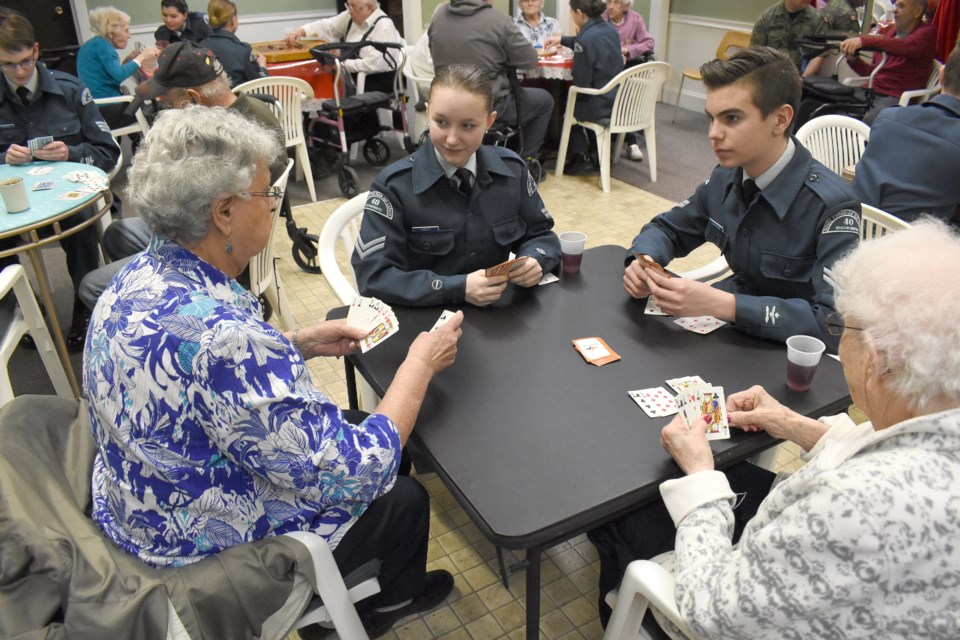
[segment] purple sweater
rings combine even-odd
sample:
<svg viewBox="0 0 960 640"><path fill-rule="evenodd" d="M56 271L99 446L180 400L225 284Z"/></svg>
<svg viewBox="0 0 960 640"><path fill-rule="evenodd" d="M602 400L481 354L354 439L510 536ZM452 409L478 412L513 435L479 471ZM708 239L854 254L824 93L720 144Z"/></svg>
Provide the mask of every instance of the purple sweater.
<svg viewBox="0 0 960 640"><path fill-rule="evenodd" d="M628 52L627 60L636 58L644 53L653 50L655 45L654 40L647 30L642 16L637 11L629 10L624 13L624 19L619 26L611 22L619 34L621 47L626 47ZM601 15L605 20L610 21L609 14L605 12Z"/></svg>

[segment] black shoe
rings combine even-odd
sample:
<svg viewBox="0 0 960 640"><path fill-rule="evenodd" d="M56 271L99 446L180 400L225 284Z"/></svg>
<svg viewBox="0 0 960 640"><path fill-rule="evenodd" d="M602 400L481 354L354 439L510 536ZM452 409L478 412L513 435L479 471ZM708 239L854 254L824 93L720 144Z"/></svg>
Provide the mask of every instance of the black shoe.
<svg viewBox="0 0 960 640"><path fill-rule="evenodd" d="M438 607L452 591L454 586L454 577L444 569L427 572L425 579L425 585L423 591L408 604L395 610L384 612L370 610L361 614L361 620L371 640L378 638L387 633L398 620L411 615L428 611Z"/></svg>
<svg viewBox="0 0 960 640"><path fill-rule="evenodd" d="M92 313L81 300L75 299L74 304L73 315L70 329L66 338L67 349L72 352L78 352L82 351L84 346L88 327Z"/></svg>
<svg viewBox="0 0 960 640"><path fill-rule="evenodd" d="M575 154L565 163L564 170L564 174L575 175L580 175L585 173L594 172L599 170L599 165L592 157L587 154Z"/></svg>

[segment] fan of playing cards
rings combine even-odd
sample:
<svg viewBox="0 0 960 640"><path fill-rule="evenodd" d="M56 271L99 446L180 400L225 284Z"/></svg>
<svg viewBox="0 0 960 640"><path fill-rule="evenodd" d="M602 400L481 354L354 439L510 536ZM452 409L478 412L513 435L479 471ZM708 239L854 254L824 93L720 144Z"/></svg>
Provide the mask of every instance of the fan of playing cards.
<svg viewBox="0 0 960 640"><path fill-rule="evenodd" d="M369 332L367 336L360 341L361 352L365 353L399 331L399 323L391 307L379 299L366 297L358 296L350 306L347 317L347 325L361 329Z"/></svg>
<svg viewBox="0 0 960 640"><path fill-rule="evenodd" d="M730 435L725 405L724 387L711 385L698 376L688 376L665 381L677 393L675 397L662 387L631 391L627 392L649 417L659 417L672 415L679 412L685 424L689 426L702 416L708 415L712 418L707 433L707 440L728 439Z"/></svg>

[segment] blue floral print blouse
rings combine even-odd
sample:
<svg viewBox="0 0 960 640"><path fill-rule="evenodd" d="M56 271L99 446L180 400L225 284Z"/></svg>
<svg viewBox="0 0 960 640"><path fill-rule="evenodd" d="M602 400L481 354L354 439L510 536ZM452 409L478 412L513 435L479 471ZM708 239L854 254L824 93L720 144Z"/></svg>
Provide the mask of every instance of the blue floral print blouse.
<svg viewBox="0 0 960 640"><path fill-rule="evenodd" d="M156 237L146 251L128 264L101 296L91 320L85 353L83 383L98 449L92 476L93 516L116 545L155 567L186 564L234 545L295 530L312 530L335 545L371 502L392 488L402 450L396 426L384 415L372 414L360 425L347 424L339 408L313 386L303 359L283 335L263 321L259 301L232 279L178 244Z"/></svg>

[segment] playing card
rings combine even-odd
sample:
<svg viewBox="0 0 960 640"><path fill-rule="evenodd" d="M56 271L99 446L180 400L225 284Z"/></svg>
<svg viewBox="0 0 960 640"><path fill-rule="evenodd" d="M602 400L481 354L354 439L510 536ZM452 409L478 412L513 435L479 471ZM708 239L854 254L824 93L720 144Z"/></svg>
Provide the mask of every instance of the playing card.
<svg viewBox="0 0 960 640"><path fill-rule="evenodd" d="M368 335L360 341L361 352L365 353L399 331L399 323L391 307L378 299L359 296L351 304L347 317L347 325L369 331Z"/></svg>
<svg viewBox="0 0 960 640"><path fill-rule="evenodd" d="M644 313L648 315L667 316L669 315L660 308L657 304L652 295L648 296L646 305Z"/></svg>
<svg viewBox="0 0 960 640"><path fill-rule="evenodd" d="M646 389L633 391L627 391L630 396L643 410L650 417L660 417L670 415L677 413L678 409L676 401L665 388L660 387Z"/></svg>
<svg viewBox="0 0 960 640"><path fill-rule="evenodd" d="M57 197L57 200L77 200L82 199L89 196L89 194L77 191L72 191L63 194Z"/></svg>
<svg viewBox="0 0 960 640"><path fill-rule="evenodd" d="M41 181L34 184L31 188L32 191L38 191L51 189L55 186L56 182L54 181Z"/></svg>
<svg viewBox="0 0 960 640"><path fill-rule="evenodd" d="M27 171L28 175L37 176L45 175L53 171L53 167L49 166L38 166L32 168Z"/></svg>
<svg viewBox="0 0 960 640"><path fill-rule="evenodd" d="M615 361L620 360L620 356L609 347L601 338L595 337L589 337L587 338L575 339L572 341L574 347L583 357L588 363L600 366Z"/></svg>
<svg viewBox="0 0 960 640"><path fill-rule="evenodd" d="M53 142L54 138L51 136L42 136L29 140L28 141L28 147L31 155L35 155L36 151Z"/></svg>
<svg viewBox="0 0 960 640"><path fill-rule="evenodd" d="M691 317L677 318L674 322L689 331L705 335L717 329L727 323L712 316L699 316L697 317Z"/></svg>
<svg viewBox="0 0 960 640"><path fill-rule="evenodd" d="M560 281L559 278L554 274L549 272L544 274L538 284L540 286Z"/></svg>
<svg viewBox="0 0 960 640"><path fill-rule="evenodd" d="M520 257L506 261L492 267L485 269L485 276L489 277L494 276L506 275L510 272L520 267L526 259L526 257Z"/></svg>
<svg viewBox="0 0 960 640"><path fill-rule="evenodd" d="M430 330L432 332L449 321L455 314L455 312L447 310L444 310L438 319Z"/></svg>
<svg viewBox="0 0 960 640"><path fill-rule="evenodd" d="M655 271L667 278L671 278L672 277L661 265L645 256L640 254L633 254L645 269L650 269Z"/></svg>
<svg viewBox="0 0 960 640"><path fill-rule="evenodd" d="M710 415L712 419L707 432L706 436L708 440L726 439L730 438L730 434L725 405L725 399L723 387L717 386L711 386L709 390L703 390L701 401L700 415Z"/></svg>

